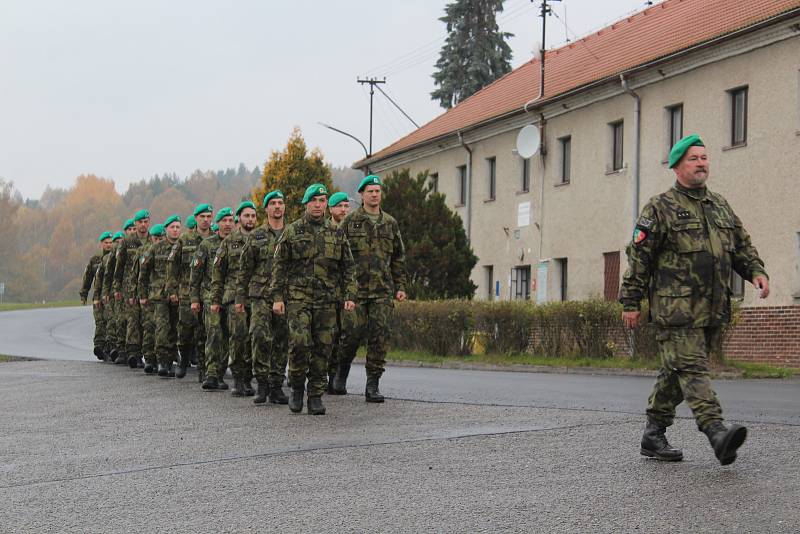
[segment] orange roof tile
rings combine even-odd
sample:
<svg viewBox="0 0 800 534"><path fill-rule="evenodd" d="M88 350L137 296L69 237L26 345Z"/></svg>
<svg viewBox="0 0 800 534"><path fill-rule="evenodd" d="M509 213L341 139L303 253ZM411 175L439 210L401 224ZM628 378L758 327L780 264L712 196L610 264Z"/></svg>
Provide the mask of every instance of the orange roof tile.
<svg viewBox="0 0 800 534"><path fill-rule="evenodd" d="M546 52L545 89L544 101L590 83L623 73L628 70L710 40L756 24L800 7L800 0L667 0L622 19L579 40ZM539 94L540 67L538 60L532 60L514 70L411 133L366 159L357 162L355 166L363 166L364 162L379 160L438 138L510 113L521 111L524 104Z"/></svg>

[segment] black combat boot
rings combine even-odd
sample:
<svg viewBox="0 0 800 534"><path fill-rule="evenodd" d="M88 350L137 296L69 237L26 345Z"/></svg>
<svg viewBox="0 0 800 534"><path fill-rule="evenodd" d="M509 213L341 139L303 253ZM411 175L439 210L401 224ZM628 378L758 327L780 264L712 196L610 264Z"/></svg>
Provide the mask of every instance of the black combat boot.
<svg viewBox="0 0 800 534"><path fill-rule="evenodd" d="M281 385L280 384L276 385L271 385L269 392L269 402L273 404L285 405L288 404L288 398L284 392Z"/></svg>
<svg viewBox="0 0 800 534"><path fill-rule="evenodd" d="M201 386L203 390L217 390L219 385L216 376L207 376Z"/></svg>
<svg viewBox="0 0 800 534"><path fill-rule="evenodd" d="M365 391L365 398L366 402L373 403L384 403L384 396L380 393L379 386L379 378L375 376L367 377L367 381Z"/></svg>
<svg viewBox="0 0 800 534"><path fill-rule="evenodd" d="M737 457L737 450L744 442L747 436L747 430L744 426L733 424L728 428L721 422L715 422L708 425L703 431L707 436L721 465L728 465L734 462Z"/></svg>
<svg viewBox="0 0 800 534"><path fill-rule="evenodd" d="M326 392L328 394L334 394L334 387L335 373L328 373L328 380Z"/></svg>
<svg viewBox="0 0 800 534"><path fill-rule="evenodd" d="M267 400L269 393L269 387L268 383L264 380L257 380L257 392L255 397L252 402L255 404L265 404Z"/></svg>
<svg viewBox="0 0 800 534"><path fill-rule="evenodd" d="M102 346L97 346L93 348L93 353L98 360L101 361L105 360L105 354Z"/></svg>
<svg viewBox="0 0 800 534"><path fill-rule="evenodd" d="M665 435L666 427L650 422L648 422L641 441L641 445L640 454L648 457L663 461L680 461L684 458L681 450L671 447Z"/></svg>
<svg viewBox="0 0 800 534"><path fill-rule="evenodd" d="M228 390L229 388L228 384L224 381L224 376L218 378L218 389L221 390Z"/></svg>
<svg viewBox="0 0 800 534"><path fill-rule="evenodd" d="M167 376L173 379L176 375L175 371L173 367L173 363L171 360L166 367L167 367Z"/></svg>
<svg viewBox="0 0 800 534"><path fill-rule="evenodd" d="M134 369L137 367L139 356L136 354L129 354L127 359L127 363L130 368Z"/></svg>
<svg viewBox="0 0 800 534"><path fill-rule="evenodd" d="M322 402L321 397L318 396L308 397L308 415L324 415L326 412L325 408Z"/></svg>
<svg viewBox="0 0 800 534"><path fill-rule="evenodd" d="M114 363L119 353L118 349L114 348L112 348L109 353L108 355L107 362L112 363Z"/></svg>
<svg viewBox="0 0 800 534"><path fill-rule="evenodd" d="M147 374L152 374L157 372L156 366L152 363L147 362L144 368L144 372Z"/></svg>
<svg viewBox="0 0 800 534"><path fill-rule="evenodd" d="M340 364L335 374L333 383L332 394L337 395L346 395L347 393L346 385L351 366L348 364Z"/></svg>
<svg viewBox="0 0 800 534"><path fill-rule="evenodd" d="M244 389L244 383L242 379L238 377L234 377L234 383L233 388L231 391L231 395L235 397L241 397L245 396Z"/></svg>
<svg viewBox="0 0 800 534"><path fill-rule="evenodd" d="M138 356L137 360L137 364L136 367L142 369L143 369L145 365L143 360L141 356Z"/></svg>
<svg viewBox="0 0 800 534"><path fill-rule="evenodd" d="M159 377L168 377L168 370L166 366L159 362L158 367L157 373Z"/></svg>
<svg viewBox="0 0 800 534"><path fill-rule="evenodd" d="M243 392L245 396L254 396L255 392L252 386L252 378L244 378L242 380Z"/></svg>
<svg viewBox="0 0 800 534"><path fill-rule="evenodd" d="M180 379L185 377L189 366L191 357L190 354L190 349L186 347L182 347L179 352L179 363L178 368L175 374L175 377Z"/></svg>
<svg viewBox="0 0 800 534"><path fill-rule="evenodd" d="M303 406L304 387L291 387L291 396L288 403L290 410L294 413L301 413Z"/></svg>
<svg viewBox="0 0 800 534"><path fill-rule="evenodd" d="M114 362L117 365L122 365L127 364L128 359L127 354L126 352L119 352Z"/></svg>

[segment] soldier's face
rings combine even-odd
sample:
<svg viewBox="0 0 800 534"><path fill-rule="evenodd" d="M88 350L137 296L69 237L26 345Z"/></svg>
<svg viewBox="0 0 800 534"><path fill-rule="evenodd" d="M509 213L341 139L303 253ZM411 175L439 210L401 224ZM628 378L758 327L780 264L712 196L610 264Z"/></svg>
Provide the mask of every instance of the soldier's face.
<svg viewBox="0 0 800 534"><path fill-rule="evenodd" d="M256 210L250 208L246 208L242 210L239 216L239 223L242 228L247 232L251 231L255 228L256 224L257 218Z"/></svg>
<svg viewBox="0 0 800 534"><path fill-rule="evenodd" d="M150 225L150 218L145 218L135 222L136 228L137 233L141 236L146 235L149 229Z"/></svg>
<svg viewBox="0 0 800 534"><path fill-rule="evenodd" d="M285 211L285 206L284 199L280 198L272 198L268 203L266 209L267 214L269 218L275 220L279 220L283 218Z"/></svg>
<svg viewBox="0 0 800 534"><path fill-rule="evenodd" d="M223 238L228 236L231 232L234 226L234 220L233 216L226 216L221 219L218 223L219 227L219 235Z"/></svg>
<svg viewBox="0 0 800 534"><path fill-rule="evenodd" d="M687 151L679 162L674 168L679 183L689 188L698 188L703 186L707 180L709 175L709 160L706 152L706 148L701 146L692 146Z"/></svg>
<svg viewBox="0 0 800 534"><path fill-rule="evenodd" d="M124 231L126 235L131 235L136 232L136 228L135 226L131 226Z"/></svg>
<svg viewBox="0 0 800 534"><path fill-rule="evenodd" d="M319 195L321 196L316 196L309 200L306 205L306 212L311 216L315 218L324 217L325 209L327 205L327 196L323 195Z"/></svg>
<svg viewBox="0 0 800 534"><path fill-rule="evenodd" d="M375 208L379 206L381 202L382 196L381 185L367 185L362 191L362 200L364 205L371 208Z"/></svg>
<svg viewBox="0 0 800 534"><path fill-rule="evenodd" d="M111 238L107 238L102 241L102 250L107 252L111 250L112 245L112 241Z"/></svg>
<svg viewBox="0 0 800 534"><path fill-rule="evenodd" d="M172 241L177 240L180 235L181 229L181 223L176 221L167 226L166 230L168 238Z"/></svg>
<svg viewBox="0 0 800 534"><path fill-rule="evenodd" d="M150 236L150 239L153 244L159 243L163 238L163 236Z"/></svg>
<svg viewBox="0 0 800 534"><path fill-rule="evenodd" d="M343 201L334 206L329 208L331 216L336 223L340 223L347 214L349 210L349 201Z"/></svg>
<svg viewBox="0 0 800 534"><path fill-rule="evenodd" d="M209 212L204 212L194 217L197 223L197 228L205 234L209 230L212 223L212 214Z"/></svg>

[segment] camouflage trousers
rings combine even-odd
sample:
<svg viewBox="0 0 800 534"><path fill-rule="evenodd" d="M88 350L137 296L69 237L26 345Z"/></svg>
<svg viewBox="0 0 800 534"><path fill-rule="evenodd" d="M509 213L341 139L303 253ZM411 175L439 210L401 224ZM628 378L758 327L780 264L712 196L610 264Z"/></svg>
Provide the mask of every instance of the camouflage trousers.
<svg viewBox="0 0 800 534"><path fill-rule="evenodd" d="M336 327L332 349L328 364L328 376L335 375L340 364L342 349L341 345L342 319L342 314L345 313L352 314L352 312L344 312L343 307L343 303L337 303L336 313L337 311Z"/></svg>
<svg viewBox="0 0 800 534"><path fill-rule="evenodd" d="M366 343L367 348L366 363L366 373L368 377L381 377L385 369L385 363L388 344L390 321L393 308L393 303L391 299L367 299L358 301L354 312L343 312L342 324L341 363L347 365L351 364L360 345Z"/></svg>
<svg viewBox="0 0 800 534"><path fill-rule="evenodd" d="M142 341L141 351L145 363L153 365L157 365L157 357L155 349L155 342L156 328L154 315L155 311L154 302L148 301L149 302L141 307Z"/></svg>
<svg viewBox="0 0 800 534"><path fill-rule="evenodd" d="M252 373L259 383L266 382L272 387L279 388L283 385L288 358L288 324L285 316L276 315L272 311L272 302L259 298L252 298L251 303L250 336L252 348Z"/></svg>
<svg viewBox="0 0 800 534"><path fill-rule="evenodd" d="M248 380L252 380L252 349L249 335L250 315L251 311L249 305L245 305L245 313L237 313L234 308L235 305L232 303L224 306L227 310L228 329L230 333L229 352L229 366L234 377Z"/></svg>
<svg viewBox="0 0 800 534"><path fill-rule="evenodd" d="M109 302L112 308L113 316L112 328L114 344L111 348L116 348L120 351L125 351L127 324L127 314L126 316L127 304L123 301L117 301L112 298Z"/></svg>
<svg viewBox="0 0 800 534"><path fill-rule="evenodd" d="M167 299L155 301L154 310L155 332L155 351L158 359L158 363L165 366L169 366L172 362L176 360L177 352L177 334L178 312L178 304L172 303Z"/></svg>
<svg viewBox="0 0 800 534"><path fill-rule="evenodd" d="M722 421L722 412L719 402L711 384L708 368L710 351L716 347L721 339L719 326L705 328L662 328L657 335L661 365L661 369L648 402L647 415L649 421L665 426L670 426L673 422L676 407L685 400L693 412L698 428L702 430L711 423Z"/></svg>
<svg viewBox="0 0 800 534"><path fill-rule="evenodd" d="M205 338L203 325L201 315L191 311L190 304L187 299L182 299L179 304L177 331L178 347L182 355L194 353L196 357L198 365L198 370L202 373L204 365L204 357L203 359Z"/></svg>
<svg viewBox="0 0 800 534"><path fill-rule="evenodd" d="M291 301L286 304L289 334L288 382L294 388L302 388L308 380L306 388L309 397L322 396L327 387L327 368L336 327L336 311L337 303L312 303L297 301Z"/></svg>
<svg viewBox="0 0 800 534"><path fill-rule="evenodd" d="M102 303L92 305L93 315L95 325L95 329L93 341L93 345L95 348L99 347L105 350L107 337L107 324L108 326L107 314L102 304Z"/></svg>
<svg viewBox="0 0 800 534"><path fill-rule="evenodd" d="M219 379L223 378L228 366L229 341L230 337L228 326L227 313L227 308L223 306L218 313L211 312L211 306L210 302L204 302L202 313L206 338L204 354L205 354L205 368L207 376L215 376Z"/></svg>
<svg viewBox="0 0 800 534"><path fill-rule="evenodd" d="M133 304L124 302L126 319L126 333L125 338L126 352L137 355L141 353L142 334L141 315L141 310L138 300L134 300Z"/></svg>
<svg viewBox="0 0 800 534"><path fill-rule="evenodd" d="M114 308L114 303L110 301L107 303L101 303L102 309L105 321L105 329L103 341L107 350L115 348L117 344L116 339L116 318Z"/></svg>

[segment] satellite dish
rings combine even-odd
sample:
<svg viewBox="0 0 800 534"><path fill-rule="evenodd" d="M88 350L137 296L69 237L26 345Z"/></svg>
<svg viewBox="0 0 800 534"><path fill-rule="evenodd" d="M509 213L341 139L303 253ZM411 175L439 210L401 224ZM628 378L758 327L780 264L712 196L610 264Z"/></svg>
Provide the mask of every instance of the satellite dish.
<svg viewBox="0 0 800 534"><path fill-rule="evenodd" d="M521 129L517 137L516 145L518 154L522 157L528 159L537 153L540 147L540 135L539 128L534 125L527 125Z"/></svg>

